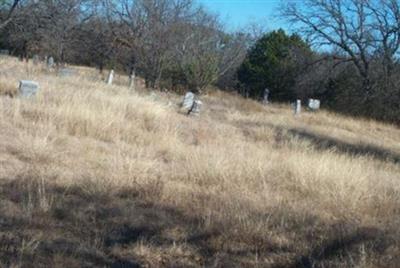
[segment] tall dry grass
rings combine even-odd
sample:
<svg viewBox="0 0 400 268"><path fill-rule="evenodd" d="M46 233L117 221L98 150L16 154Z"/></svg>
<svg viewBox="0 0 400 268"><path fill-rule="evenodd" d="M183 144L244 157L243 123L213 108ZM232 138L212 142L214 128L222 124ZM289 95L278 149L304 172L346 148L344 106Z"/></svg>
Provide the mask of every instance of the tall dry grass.
<svg viewBox="0 0 400 268"><path fill-rule="evenodd" d="M0 178L4 183L19 181L30 185L25 199L24 212L37 205L44 214L63 204L57 193L49 189L54 185L68 189L78 189L89 196L117 195L130 190L138 192L131 199L157 206L177 210L184 220L175 222L172 218L158 237L165 239L161 244L144 237L122 245L113 245L110 250L111 254L120 258L133 258L143 265L153 266L243 266L276 267L280 266L327 267L366 267L395 266L400 259L400 250L398 225L400 221L400 131L398 127L373 121L354 119L323 111L316 113L305 113L295 118L288 106L278 105L262 106L258 103L221 92L215 92L203 97L204 111L199 118L191 118L178 113L179 96L165 93L150 94L140 87L137 92L130 92L126 87L126 77L117 77L116 86L107 86L93 70L75 67L79 72L73 77L61 77L38 66L18 62L12 58L1 58L0 64ZM6 95L16 89L19 79L33 79L39 82L41 90L35 99L12 98ZM39 242L50 237L31 237L31 241Z"/></svg>

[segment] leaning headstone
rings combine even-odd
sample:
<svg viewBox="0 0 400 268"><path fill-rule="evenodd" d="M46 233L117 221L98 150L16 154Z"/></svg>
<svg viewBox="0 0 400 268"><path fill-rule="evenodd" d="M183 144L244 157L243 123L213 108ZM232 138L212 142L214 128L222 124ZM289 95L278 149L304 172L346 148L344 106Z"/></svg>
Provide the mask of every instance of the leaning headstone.
<svg viewBox="0 0 400 268"><path fill-rule="evenodd" d="M32 60L34 65L38 65L40 61L40 59L39 55L35 54L35 56L34 54Z"/></svg>
<svg viewBox="0 0 400 268"><path fill-rule="evenodd" d="M49 58L48 56L47 63L47 67L50 69L54 67L55 61L54 63L54 59L51 55Z"/></svg>
<svg viewBox="0 0 400 268"><path fill-rule="evenodd" d="M297 100L294 105L294 114L296 115L300 115L301 111L301 100Z"/></svg>
<svg viewBox="0 0 400 268"><path fill-rule="evenodd" d="M184 97L182 104L181 112L182 111L184 113L189 114L192 109L194 102L195 94L191 92L187 92Z"/></svg>
<svg viewBox="0 0 400 268"><path fill-rule="evenodd" d="M108 85L112 85L114 76L114 70L111 70L108 77L107 82Z"/></svg>
<svg viewBox="0 0 400 268"><path fill-rule="evenodd" d="M30 97L35 96L37 92L39 89L39 85L37 82L33 81L25 80L21 80L19 86L19 94L23 97Z"/></svg>
<svg viewBox="0 0 400 268"><path fill-rule="evenodd" d="M200 100L195 100L193 104L192 108L190 112L190 116L191 115L199 116L201 111L202 103Z"/></svg>

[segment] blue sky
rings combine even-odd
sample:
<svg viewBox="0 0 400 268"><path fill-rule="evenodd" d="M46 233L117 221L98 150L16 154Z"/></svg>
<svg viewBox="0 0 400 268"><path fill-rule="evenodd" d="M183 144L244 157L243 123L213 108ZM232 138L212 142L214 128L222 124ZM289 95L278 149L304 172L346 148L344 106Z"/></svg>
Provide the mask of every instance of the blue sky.
<svg viewBox="0 0 400 268"><path fill-rule="evenodd" d="M266 26L268 30L275 29L281 27L285 28L285 24L278 18L276 10L280 3L280 0L197 0L211 11L219 14L223 22L225 22L227 26L227 30L235 30L244 27L249 23L254 22L259 22Z"/></svg>

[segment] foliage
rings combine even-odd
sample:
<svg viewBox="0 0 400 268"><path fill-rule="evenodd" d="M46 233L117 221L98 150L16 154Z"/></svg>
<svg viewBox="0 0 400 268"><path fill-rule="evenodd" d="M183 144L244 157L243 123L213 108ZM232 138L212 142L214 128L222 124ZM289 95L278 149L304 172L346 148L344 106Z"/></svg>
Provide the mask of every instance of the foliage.
<svg viewBox="0 0 400 268"><path fill-rule="evenodd" d="M239 80L248 90L251 97L256 98L261 97L265 88L269 88L272 99L283 101L292 99L296 96L294 89L296 78L300 75L301 70L305 67L301 66L308 55L312 55L309 47L298 35L294 34L289 37L281 28L280 30L271 32L265 35L260 39L256 43L250 50L247 57L241 66L238 72Z"/></svg>

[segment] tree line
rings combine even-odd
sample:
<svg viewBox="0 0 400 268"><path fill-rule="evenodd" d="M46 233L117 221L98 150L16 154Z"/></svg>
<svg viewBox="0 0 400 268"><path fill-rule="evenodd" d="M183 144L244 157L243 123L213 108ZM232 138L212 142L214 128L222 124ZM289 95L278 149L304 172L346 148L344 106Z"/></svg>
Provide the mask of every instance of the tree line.
<svg viewBox="0 0 400 268"><path fill-rule="evenodd" d="M10 49L15 56L28 57L35 55L51 55L60 63L65 62L93 66L101 69L112 68L129 73L133 71L144 78L147 87L179 91L188 90L201 93L212 83L225 90L234 90L247 97L261 99L265 88L269 88L271 100L281 102L292 101L296 99L319 98L326 107L345 113L398 122L400 113L400 66L398 60L400 41L400 9L398 0L322 0L282 1L280 16L288 21L295 34L289 34L281 30L254 35L247 31L227 32L216 14L211 13L193 0L0 0L0 47Z"/></svg>
<svg viewBox="0 0 400 268"><path fill-rule="evenodd" d="M42 0L38 1L18 0L14 1L3 1L1 5L1 45L12 50L13 54L28 58L35 54L53 56L57 62L65 62L95 66L101 70L105 68L113 68L128 72L133 70L145 79L146 86L153 88L171 88L178 89L183 86L195 92L202 92L206 87L220 78L239 65L246 53L247 37L242 33L227 33L219 21L218 16L209 12L192 0Z"/></svg>

